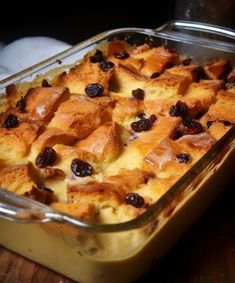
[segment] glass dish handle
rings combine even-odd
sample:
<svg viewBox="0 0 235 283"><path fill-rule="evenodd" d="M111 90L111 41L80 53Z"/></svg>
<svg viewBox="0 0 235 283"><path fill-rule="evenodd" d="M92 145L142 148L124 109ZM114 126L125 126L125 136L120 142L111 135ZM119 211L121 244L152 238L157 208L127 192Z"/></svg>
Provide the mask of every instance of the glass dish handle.
<svg viewBox="0 0 235 283"><path fill-rule="evenodd" d="M13 221L24 222L43 222L48 221L47 216L46 218L46 213L50 211L50 208L42 204L21 196L19 196L9 191L2 189L0 189L0 218L1 218Z"/></svg>
<svg viewBox="0 0 235 283"><path fill-rule="evenodd" d="M90 224L74 218L62 213L58 212L50 207L38 202L25 197L19 196L9 191L0 188L0 218L16 222L28 223L41 222L47 222L51 221L58 222L66 222L76 226L83 229L90 229Z"/></svg>
<svg viewBox="0 0 235 283"><path fill-rule="evenodd" d="M221 27L222 26L213 25L205 23L196 22L188 21L181 21L175 20L177 21L170 21L165 23L161 26L155 29L156 31L161 32L170 32L176 30L181 30L181 31L185 30L189 30L207 33L216 35L224 37L234 39L235 41L235 32L233 29Z"/></svg>

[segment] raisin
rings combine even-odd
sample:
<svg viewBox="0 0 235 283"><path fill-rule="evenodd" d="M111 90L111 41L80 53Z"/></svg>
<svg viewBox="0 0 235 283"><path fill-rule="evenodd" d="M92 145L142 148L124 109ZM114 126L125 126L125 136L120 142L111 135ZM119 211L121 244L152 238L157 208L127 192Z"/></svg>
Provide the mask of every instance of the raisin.
<svg viewBox="0 0 235 283"><path fill-rule="evenodd" d="M154 114L150 114L152 115L149 117L149 119L153 124L157 119L157 118Z"/></svg>
<svg viewBox="0 0 235 283"><path fill-rule="evenodd" d="M208 80L209 78L205 71L203 67L199 67L196 74L196 82L199 82L201 80Z"/></svg>
<svg viewBox="0 0 235 283"><path fill-rule="evenodd" d="M151 121L148 119L142 119L136 122L131 123L131 127L134 132L138 132L138 133L140 132L147 131L151 129L152 125Z"/></svg>
<svg viewBox="0 0 235 283"><path fill-rule="evenodd" d="M176 157L178 159L179 163L188 163L190 160L190 155L186 153L180 153L182 154L177 154Z"/></svg>
<svg viewBox="0 0 235 283"><path fill-rule="evenodd" d="M198 133L203 131L203 128L201 124L199 124L201 123L195 120L190 119L192 118L186 118L182 120L183 125L187 128L192 130L193 131Z"/></svg>
<svg viewBox="0 0 235 283"><path fill-rule="evenodd" d="M224 120L223 122L224 126L230 126L231 124L231 122L229 121Z"/></svg>
<svg viewBox="0 0 235 283"><path fill-rule="evenodd" d="M158 78L161 74L161 72L154 72L150 77L150 79Z"/></svg>
<svg viewBox="0 0 235 283"><path fill-rule="evenodd" d="M187 66L191 64L192 58L187 58L183 60L178 63L178 66Z"/></svg>
<svg viewBox="0 0 235 283"><path fill-rule="evenodd" d="M166 63L165 68L171 68L175 65L171 62L167 62L169 63Z"/></svg>
<svg viewBox="0 0 235 283"><path fill-rule="evenodd" d="M99 67L102 71L106 72L110 69L114 67L114 63L110 61L106 61L104 60L100 62Z"/></svg>
<svg viewBox="0 0 235 283"><path fill-rule="evenodd" d="M85 88L85 93L86 93L88 97L93 98L100 96L102 96L104 90L102 85L101 85L97 83L90 83L92 84L88 84Z"/></svg>
<svg viewBox="0 0 235 283"><path fill-rule="evenodd" d="M138 194L136 193L127 193L125 197L125 203L129 205L131 205L136 208L141 208L144 204L144 198Z"/></svg>
<svg viewBox="0 0 235 283"><path fill-rule="evenodd" d="M41 84L42 87L51 87L51 86L46 79L43 79L42 83Z"/></svg>
<svg viewBox="0 0 235 283"><path fill-rule="evenodd" d="M183 136L181 135L183 135L181 131L176 129L172 135L171 137L173 140L177 140L179 138Z"/></svg>
<svg viewBox="0 0 235 283"><path fill-rule="evenodd" d="M12 115L14 114L9 114L5 119L2 124L2 127L5 128L15 128L19 125L19 121L17 117L18 116Z"/></svg>
<svg viewBox="0 0 235 283"><path fill-rule="evenodd" d="M38 155L36 159L36 166L39 168L43 168L47 166L52 165L55 163L56 157L56 152L53 148L47 147L45 147Z"/></svg>
<svg viewBox="0 0 235 283"><path fill-rule="evenodd" d="M144 90L139 88L132 90L132 96L137 99L142 100L144 100L145 94Z"/></svg>
<svg viewBox="0 0 235 283"><path fill-rule="evenodd" d="M209 128L210 128L213 123L213 121L208 121L206 124L208 129Z"/></svg>
<svg viewBox="0 0 235 283"><path fill-rule="evenodd" d="M135 122L131 123L131 127L133 131L138 132L147 131L151 129L153 125L156 120L157 119L155 115L152 114L148 119L143 117L139 120Z"/></svg>
<svg viewBox="0 0 235 283"><path fill-rule="evenodd" d="M71 169L74 174L78 177L82 177L91 176L93 172L93 170L92 166L88 163L82 160L77 159L73 159L71 165Z"/></svg>
<svg viewBox="0 0 235 283"><path fill-rule="evenodd" d="M174 117L178 117L181 116L182 118L187 116L188 114L188 108L186 103L179 101L177 101L176 105L172 105L170 108L169 112L170 116Z"/></svg>
<svg viewBox="0 0 235 283"><path fill-rule="evenodd" d="M118 59L122 59L121 60L129 58L129 54L125 51L117 53L114 53L114 57Z"/></svg>
<svg viewBox="0 0 235 283"><path fill-rule="evenodd" d="M16 102L16 109L20 112L24 112L26 106L26 102L24 98L25 97L20 96L22 97Z"/></svg>
<svg viewBox="0 0 235 283"><path fill-rule="evenodd" d="M38 201L47 205L49 205L53 202L54 194L52 190L48 188L38 185L37 186L33 186L31 190L24 193L24 196L33 200Z"/></svg>
<svg viewBox="0 0 235 283"><path fill-rule="evenodd" d="M137 117L140 119L146 119L146 115L144 113L140 113L140 115L139 113Z"/></svg>
<svg viewBox="0 0 235 283"><path fill-rule="evenodd" d="M94 55L90 56L90 62L92 63L96 63L100 62L104 60L103 56L103 52L101 50L97 49Z"/></svg>
<svg viewBox="0 0 235 283"><path fill-rule="evenodd" d="M231 86L235 86L235 75L233 76L232 76L228 79L227 80L227 84Z"/></svg>
<svg viewBox="0 0 235 283"><path fill-rule="evenodd" d="M193 120L189 118L185 118L187 119L183 119L178 126L173 134L172 139L176 140L177 139L184 135L193 135L198 134L202 132L203 132L203 128L200 122Z"/></svg>

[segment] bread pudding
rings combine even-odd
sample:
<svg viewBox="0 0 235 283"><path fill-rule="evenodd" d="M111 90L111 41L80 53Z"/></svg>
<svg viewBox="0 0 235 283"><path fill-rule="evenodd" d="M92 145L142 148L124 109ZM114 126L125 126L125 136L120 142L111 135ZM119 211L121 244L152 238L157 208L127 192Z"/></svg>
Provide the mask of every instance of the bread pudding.
<svg viewBox="0 0 235 283"><path fill-rule="evenodd" d="M0 129L0 186L13 192L46 204L58 210L90 222L103 224L124 222L133 219L142 213L155 202L232 127L235 122L235 117L233 109L235 104L234 69L228 60L219 59L200 67L194 60L164 46L151 47L147 44L139 46L130 46L126 42L116 40L88 53L83 59L68 70L46 80L38 78L31 83L9 85L1 98Z"/></svg>
<svg viewBox="0 0 235 283"><path fill-rule="evenodd" d="M234 59L231 50L227 52L219 48L205 47L199 42L194 45L180 36L177 41L166 37L151 36L152 31L132 29L133 33L126 30L107 35L101 36L69 50L54 63L54 58L40 66L40 71L32 71L33 81L30 73L24 74L16 83L7 85L5 92L0 97L0 187L22 196L19 201L28 198L43 203L43 223L20 223L4 219L15 219L13 209L4 217L5 204L0 219L0 244L30 259L80 282L87 283L132 282L138 278L158 260L219 194L232 178L235 153L233 140L234 128L225 137L220 139L234 125L234 119L235 69L227 58ZM32 222L38 221L38 210L19 211L17 220L23 222L30 215ZM178 53L170 47L185 51L188 55ZM91 51L83 57L84 49ZM205 61L213 57L221 59ZM168 42L168 47L161 44Z"/></svg>

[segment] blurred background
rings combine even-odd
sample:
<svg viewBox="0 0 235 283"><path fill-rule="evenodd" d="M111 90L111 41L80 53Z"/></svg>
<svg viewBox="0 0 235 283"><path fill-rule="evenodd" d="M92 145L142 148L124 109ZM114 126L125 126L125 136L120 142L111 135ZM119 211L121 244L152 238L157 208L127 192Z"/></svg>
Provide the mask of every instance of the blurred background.
<svg viewBox="0 0 235 283"><path fill-rule="evenodd" d="M156 27L173 16L173 0L165 1L159 6L153 7L148 1L140 5L140 1L135 2L127 1L112 1L110 5L101 1L68 1L64 3L60 1L53 5L48 1L41 0L40 2L34 2L30 5L20 1L14 1L14 4L10 3L6 3L9 9L4 9L7 13L1 13L0 22L0 41L8 43L21 37L30 36L46 36L53 37L71 44L75 44L84 39L103 31L114 28L131 26L134 27ZM14 9L10 6L14 5Z"/></svg>
<svg viewBox="0 0 235 283"><path fill-rule="evenodd" d="M82 40L105 30L121 27L145 27L152 28L157 27L165 21L176 18L181 19L188 19L214 23L234 28L235 26L234 20L235 0L168 0L151 2L131 1L125 0L113 1L108 4L101 1L73 1L57 2L40 0L40 2L33 2L25 3L24 1L4 2L0 19L0 41L7 43L19 38L29 36L46 36L53 37L71 44L75 44Z"/></svg>

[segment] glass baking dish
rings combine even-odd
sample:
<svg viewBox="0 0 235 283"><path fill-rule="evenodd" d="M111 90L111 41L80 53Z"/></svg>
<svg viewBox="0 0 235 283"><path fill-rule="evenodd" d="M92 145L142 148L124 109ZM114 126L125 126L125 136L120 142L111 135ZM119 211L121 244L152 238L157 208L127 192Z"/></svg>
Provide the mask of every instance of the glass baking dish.
<svg viewBox="0 0 235 283"><path fill-rule="evenodd" d="M235 159L235 128L233 127L184 175L154 204L149 207L143 214L130 221L122 223L101 225L86 222L56 211L49 207L26 198L15 195L7 191L0 189L0 245L16 252L30 259L80 282L130 282L138 278L152 266L172 245L182 234L203 212L233 178L233 166ZM20 73L6 79L0 82L0 93L4 93L6 85L32 80L39 76L47 77L51 75L50 71L61 70L81 59L88 50L97 48L97 46L114 38L123 39L133 42L145 42L163 44L170 48L174 48L178 52L187 56L192 56L197 63L204 63L205 59L220 58L229 59L234 65L235 33L231 30L198 23L175 21L167 23L156 29L126 28L104 32ZM205 37L205 33L210 34L210 39ZM220 35L220 40L214 38Z"/></svg>

